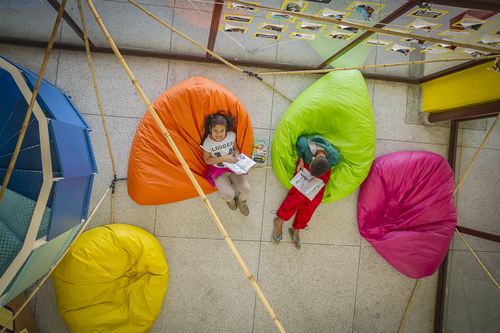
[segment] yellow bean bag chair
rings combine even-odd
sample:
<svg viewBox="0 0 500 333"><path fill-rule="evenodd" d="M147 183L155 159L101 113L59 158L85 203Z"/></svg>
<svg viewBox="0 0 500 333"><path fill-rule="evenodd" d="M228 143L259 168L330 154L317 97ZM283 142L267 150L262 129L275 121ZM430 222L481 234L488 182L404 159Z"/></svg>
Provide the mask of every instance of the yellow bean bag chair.
<svg viewBox="0 0 500 333"><path fill-rule="evenodd" d="M53 273L53 279L59 312L71 333L129 333L148 332L159 315L168 284L169 272L163 249L155 237L143 229L131 225L121 224L112 224L89 230L81 235Z"/></svg>

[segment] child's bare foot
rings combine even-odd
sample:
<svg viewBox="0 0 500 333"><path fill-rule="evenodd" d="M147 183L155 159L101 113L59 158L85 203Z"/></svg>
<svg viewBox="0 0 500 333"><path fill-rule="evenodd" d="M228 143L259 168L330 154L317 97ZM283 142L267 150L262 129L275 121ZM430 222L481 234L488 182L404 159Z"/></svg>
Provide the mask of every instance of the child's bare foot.
<svg viewBox="0 0 500 333"><path fill-rule="evenodd" d="M284 221L280 218L279 217L275 217L273 220L274 224L274 233L278 239L281 236L282 232L282 226Z"/></svg>

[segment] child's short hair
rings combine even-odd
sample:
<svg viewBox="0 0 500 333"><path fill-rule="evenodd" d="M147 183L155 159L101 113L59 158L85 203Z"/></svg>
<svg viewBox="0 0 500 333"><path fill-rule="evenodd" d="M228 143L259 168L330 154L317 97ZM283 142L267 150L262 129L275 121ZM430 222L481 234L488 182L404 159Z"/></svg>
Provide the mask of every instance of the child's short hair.
<svg viewBox="0 0 500 333"><path fill-rule="evenodd" d="M321 176L329 170L329 164L327 158L324 156L317 156L311 163L310 167L310 171L311 175L315 177L319 177Z"/></svg>

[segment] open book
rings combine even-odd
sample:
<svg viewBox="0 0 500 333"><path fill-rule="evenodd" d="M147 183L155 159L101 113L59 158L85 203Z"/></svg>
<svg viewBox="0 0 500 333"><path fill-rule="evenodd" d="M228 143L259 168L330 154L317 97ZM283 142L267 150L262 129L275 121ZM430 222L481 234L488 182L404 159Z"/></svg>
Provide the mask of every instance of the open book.
<svg viewBox="0 0 500 333"><path fill-rule="evenodd" d="M238 158L238 162L234 163L223 162L224 166L228 168L238 175L246 174L251 167L256 164L254 161L244 154L242 153L236 158Z"/></svg>
<svg viewBox="0 0 500 333"><path fill-rule="evenodd" d="M321 189L325 186L324 182L320 179L315 177L312 177L309 171L303 168L303 171L296 174L294 178L291 180L291 184L301 192L305 196L312 201Z"/></svg>

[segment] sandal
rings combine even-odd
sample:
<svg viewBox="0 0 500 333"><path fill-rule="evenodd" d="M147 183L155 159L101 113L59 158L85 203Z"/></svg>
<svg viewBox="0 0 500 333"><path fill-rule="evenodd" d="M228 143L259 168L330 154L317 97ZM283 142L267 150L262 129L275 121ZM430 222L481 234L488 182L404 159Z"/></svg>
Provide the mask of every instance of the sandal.
<svg viewBox="0 0 500 333"><path fill-rule="evenodd" d="M278 237L277 238L275 234L273 230L272 239L272 243L275 245L279 245L283 235L282 234Z"/></svg>
<svg viewBox="0 0 500 333"><path fill-rule="evenodd" d="M297 250L300 250L301 247L300 242L300 236L298 240L293 236L293 228L289 228L288 230L289 234L292 239L292 241L295 240L295 241L297 244L298 245L294 245ZM293 246L293 241L292 244Z"/></svg>
<svg viewBox="0 0 500 333"><path fill-rule="evenodd" d="M279 245L283 235L281 231L281 234L278 238L275 234L274 229L273 227L272 239L272 243L275 245ZM273 219L273 223L274 221L274 220L277 218Z"/></svg>

